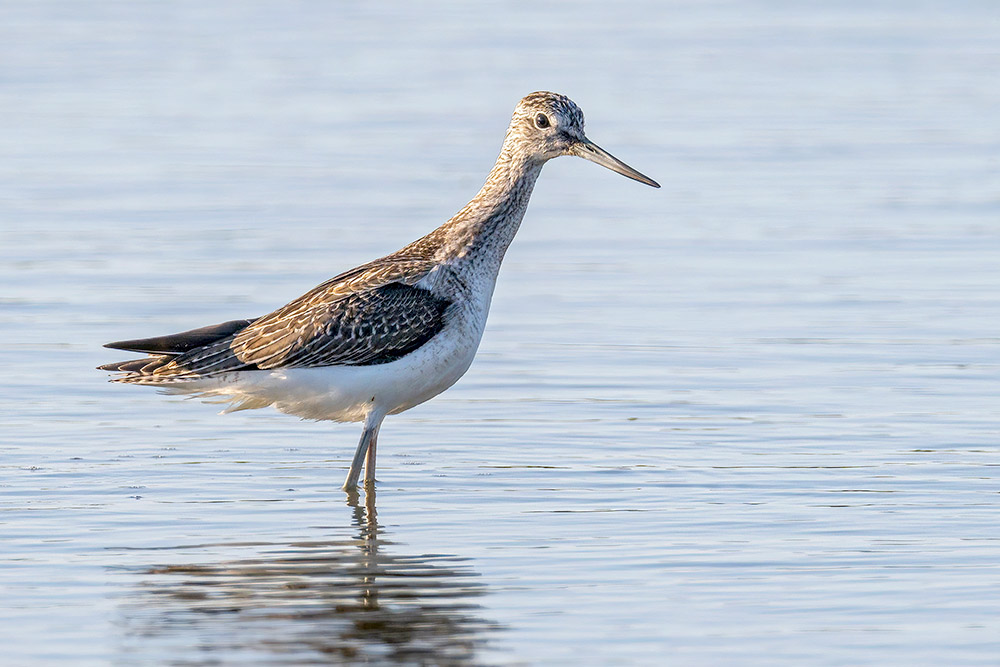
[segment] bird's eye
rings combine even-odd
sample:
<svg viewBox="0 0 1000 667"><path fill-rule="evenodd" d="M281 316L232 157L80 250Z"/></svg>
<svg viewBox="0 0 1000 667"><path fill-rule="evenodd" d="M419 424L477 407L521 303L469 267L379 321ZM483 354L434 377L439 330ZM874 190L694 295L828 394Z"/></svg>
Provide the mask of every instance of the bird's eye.
<svg viewBox="0 0 1000 667"><path fill-rule="evenodd" d="M550 126L550 121L548 117L544 113L540 113L535 117L535 122L536 126L540 129L546 128Z"/></svg>

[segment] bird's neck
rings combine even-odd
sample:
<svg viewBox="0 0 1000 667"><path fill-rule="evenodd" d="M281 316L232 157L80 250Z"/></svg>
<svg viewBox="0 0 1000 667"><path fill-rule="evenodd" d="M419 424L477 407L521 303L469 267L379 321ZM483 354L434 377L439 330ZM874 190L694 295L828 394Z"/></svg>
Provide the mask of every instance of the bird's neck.
<svg viewBox="0 0 1000 667"><path fill-rule="evenodd" d="M485 265L497 270L522 221L535 183L540 173L543 162L533 159L518 152L511 141L507 141L481 190L469 203L439 229L442 244L439 248L439 261L459 261L473 265Z"/></svg>

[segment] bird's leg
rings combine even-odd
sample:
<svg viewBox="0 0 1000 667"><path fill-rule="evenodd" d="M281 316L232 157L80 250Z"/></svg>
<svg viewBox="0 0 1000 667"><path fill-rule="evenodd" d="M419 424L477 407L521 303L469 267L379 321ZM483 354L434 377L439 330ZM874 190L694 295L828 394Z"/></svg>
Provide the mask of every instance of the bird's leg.
<svg viewBox="0 0 1000 667"><path fill-rule="evenodd" d="M352 460L350 468L342 489L348 492L355 491L361 473L361 469L371 448L369 467L374 476L374 444L384 415L372 413L366 418L362 435Z"/></svg>
<svg viewBox="0 0 1000 667"><path fill-rule="evenodd" d="M375 481L375 474L376 454L378 431L379 429L377 425L370 440L365 461L365 467L364 486L367 493L373 490L372 486Z"/></svg>
<svg viewBox="0 0 1000 667"><path fill-rule="evenodd" d="M363 432L355 453L347 476L342 488L344 491L357 493L356 489L362 466L374 431L366 426Z"/></svg>

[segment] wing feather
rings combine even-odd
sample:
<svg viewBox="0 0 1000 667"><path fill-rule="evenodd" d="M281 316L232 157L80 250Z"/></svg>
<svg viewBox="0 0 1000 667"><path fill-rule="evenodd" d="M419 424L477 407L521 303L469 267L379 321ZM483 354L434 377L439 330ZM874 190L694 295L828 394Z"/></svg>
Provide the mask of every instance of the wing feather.
<svg viewBox="0 0 1000 667"><path fill-rule="evenodd" d="M120 380L127 382L161 382L182 381L244 370L341 365L371 365L391 362L419 348L443 328L445 312L451 302L415 285L436 266L428 256L397 253L338 275L277 310L256 320L234 322L194 331L181 341L168 337L115 344L159 355L145 359L108 365L108 369L132 373ZM200 337L204 344L196 347L189 345Z"/></svg>
<svg viewBox="0 0 1000 667"><path fill-rule="evenodd" d="M444 313L450 302L434 295L428 290L394 282L366 292L355 293L332 303L319 303L288 314L278 320L247 328L234 337L231 348L235 356L242 362L260 368L325 366L332 365L362 365L386 363L402 357L424 344L444 327Z"/></svg>

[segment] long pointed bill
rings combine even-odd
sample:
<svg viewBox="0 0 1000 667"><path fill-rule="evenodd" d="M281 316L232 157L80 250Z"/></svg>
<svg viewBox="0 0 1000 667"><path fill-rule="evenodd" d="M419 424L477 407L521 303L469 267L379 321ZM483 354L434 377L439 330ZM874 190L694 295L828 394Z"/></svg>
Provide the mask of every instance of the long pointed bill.
<svg viewBox="0 0 1000 667"><path fill-rule="evenodd" d="M572 145L571 152L575 155L598 164L627 177L655 188L661 187L657 182L639 172L616 158L606 151L584 137Z"/></svg>

